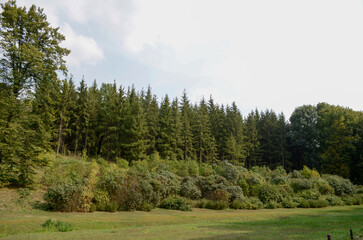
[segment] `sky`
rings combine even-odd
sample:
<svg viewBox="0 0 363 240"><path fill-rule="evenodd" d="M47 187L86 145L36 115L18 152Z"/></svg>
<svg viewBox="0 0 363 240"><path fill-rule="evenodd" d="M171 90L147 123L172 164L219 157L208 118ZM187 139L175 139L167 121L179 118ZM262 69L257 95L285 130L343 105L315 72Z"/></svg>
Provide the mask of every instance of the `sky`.
<svg viewBox="0 0 363 240"><path fill-rule="evenodd" d="M283 112L288 118L296 107L306 104L315 104L322 102L351 108L359 111L363 110L363 0L199 0L22 0L17 0L18 5L29 6L34 4L44 9L50 23L67 37L63 45L71 50L71 54L67 57L67 66L75 81L79 82L83 75L89 86L96 79L98 83L114 83L127 87L133 84L139 90L151 86L153 93L158 96L159 100L167 94L171 97L180 97L184 89L193 103L198 102L204 97L208 100L211 94L217 104L231 104L234 100L244 116L256 108L260 110L272 109L278 113Z"/></svg>

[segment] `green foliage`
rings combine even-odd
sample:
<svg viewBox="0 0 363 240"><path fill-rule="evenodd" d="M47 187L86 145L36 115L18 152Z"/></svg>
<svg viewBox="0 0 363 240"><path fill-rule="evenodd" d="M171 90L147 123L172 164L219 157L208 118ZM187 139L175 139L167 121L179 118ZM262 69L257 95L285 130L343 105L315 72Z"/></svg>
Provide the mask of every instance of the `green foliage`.
<svg viewBox="0 0 363 240"><path fill-rule="evenodd" d="M308 179L300 178L295 178L291 179L291 185L295 192L299 192L304 190L308 190L313 188L313 184L312 180Z"/></svg>
<svg viewBox="0 0 363 240"><path fill-rule="evenodd" d="M235 200L236 199L241 199L243 196L243 192L241 187L237 186L228 186L227 185L226 190L228 193L229 197L229 201L231 202Z"/></svg>
<svg viewBox="0 0 363 240"><path fill-rule="evenodd" d="M348 195L355 193L355 190L353 184L347 179L345 179L339 176L333 175L325 175L324 174L323 179L325 179L334 190L335 194L339 196Z"/></svg>
<svg viewBox="0 0 363 240"><path fill-rule="evenodd" d="M269 202L265 204L265 208L269 209L273 209L280 208L281 206L280 204L275 201L272 200L270 201Z"/></svg>
<svg viewBox="0 0 363 240"><path fill-rule="evenodd" d="M181 187L179 192L181 196L192 199L199 199L201 196L201 192L194 182L191 178L184 178L181 184Z"/></svg>
<svg viewBox="0 0 363 240"><path fill-rule="evenodd" d="M231 202L233 203L230 203L229 207L232 209L241 209L242 207L242 203L241 199L235 199Z"/></svg>
<svg viewBox="0 0 363 240"><path fill-rule="evenodd" d="M254 210L263 208L264 205L263 204L257 197L251 197L247 198L243 198L242 201L241 209L245 209Z"/></svg>
<svg viewBox="0 0 363 240"><path fill-rule="evenodd" d="M57 222L50 220L52 219L48 219L41 225L49 230L54 229L60 232L66 232L73 231L73 227L70 223L59 221L55 221Z"/></svg>
<svg viewBox="0 0 363 240"><path fill-rule="evenodd" d="M343 206L344 204L344 202L342 201L340 197L333 195L329 195L324 198L329 202L330 207L331 206Z"/></svg>
<svg viewBox="0 0 363 240"><path fill-rule="evenodd" d="M301 199L299 204L298 207L305 208L310 208L310 204L308 200L304 199Z"/></svg>
<svg viewBox="0 0 363 240"><path fill-rule="evenodd" d="M161 208L177 210L186 211L191 211L191 206L190 206L185 198L177 196L169 196L169 197L163 200L160 205Z"/></svg>
<svg viewBox="0 0 363 240"><path fill-rule="evenodd" d="M259 193L259 199L264 203L275 202L280 202L282 201L282 197L280 193L279 188L275 185L270 184L266 183L261 186Z"/></svg>
<svg viewBox="0 0 363 240"><path fill-rule="evenodd" d="M309 201L310 208L318 208L327 207L329 204L330 203L326 200L320 199L316 199L318 200L309 200Z"/></svg>
<svg viewBox="0 0 363 240"><path fill-rule="evenodd" d="M223 200L208 200L205 206L205 208L210 209L219 210L223 210L227 208L228 208L229 205L228 202L227 202Z"/></svg>

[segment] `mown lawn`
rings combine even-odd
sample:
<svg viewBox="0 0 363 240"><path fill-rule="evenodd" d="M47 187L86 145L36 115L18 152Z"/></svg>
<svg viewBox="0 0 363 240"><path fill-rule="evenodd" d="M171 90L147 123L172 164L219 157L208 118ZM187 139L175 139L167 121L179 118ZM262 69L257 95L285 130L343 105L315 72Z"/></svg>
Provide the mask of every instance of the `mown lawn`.
<svg viewBox="0 0 363 240"><path fill-rule="evenodd" d="M0 210L0 238L5 239L173 239L261 239L325 239L328 233L332 235L332 239L349 239L349 228L353 229L355 235L363 235L363 205L360 206L332 207L317 209L298 209L228 210L220 211L201 209L195 209L191 212L184 212L168 210L156 209L151 212L123 212L111 213L105 212L83 213L59 213L36 210ZM61 232L46 229L42 225L47 219L68 222L74 227L73 231L67 232Z"/></svg>

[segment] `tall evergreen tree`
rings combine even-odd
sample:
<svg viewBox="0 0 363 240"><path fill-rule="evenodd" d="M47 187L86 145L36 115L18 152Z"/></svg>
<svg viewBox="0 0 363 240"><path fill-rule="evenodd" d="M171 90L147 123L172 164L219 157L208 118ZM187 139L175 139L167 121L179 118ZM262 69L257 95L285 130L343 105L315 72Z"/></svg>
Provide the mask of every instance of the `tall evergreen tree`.
<svg viewBox="0 0 363 240"><path fill-rule="evenodd" d="M194 151L192 143L193 143L193 139L191 121L191 108L190 103L185 90L184 91L181 100L180 106L181 116L181 125L182 125L181 129L181 133L183 144L183 159L185 160L189 160L194 159Z"/></svg>

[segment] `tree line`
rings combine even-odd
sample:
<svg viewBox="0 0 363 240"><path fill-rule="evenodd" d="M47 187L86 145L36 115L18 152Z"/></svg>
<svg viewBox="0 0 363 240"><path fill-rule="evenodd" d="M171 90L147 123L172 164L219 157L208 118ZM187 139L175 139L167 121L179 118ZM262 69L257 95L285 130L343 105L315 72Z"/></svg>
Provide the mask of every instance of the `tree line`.
<svg viewBox="0 0 363 240"><path fill-rule="evenodd" d="M0 182L24 186L31 183L38 168L45 165L47 161L42 153L52 151L58 154L103 158L109 161L124 159L131 163L143 159L157 152L165 160L194 160L199 162L212 163L225 160L249 168L256 166L267 166L271 168L282 166L287 170L300 169L305 165L325 173L336 174L350 179L356 183L363 183L363 178L360 173L363 172L363 113L346 108L322 103L297 107L288 121L282 113L278 114L271 110L260 111L255 110L243 117L235 102L226 106L215 103L212 97L192 103L189 99L185 90L180 98L170 98L167 94L159 101L149 86L146 90L137 91L133 86L125 88L114 83L97 85L96 81L88 87L84 78L77 87L72 77L68 76L64 58L71 52L59 45L65 39L58 29L50 26L42 9L33 6L29 9L17 6L15 1L9 1L1 5L2 10L0 18L1 32L0 46L1 52L0 73Z"/></svg>

